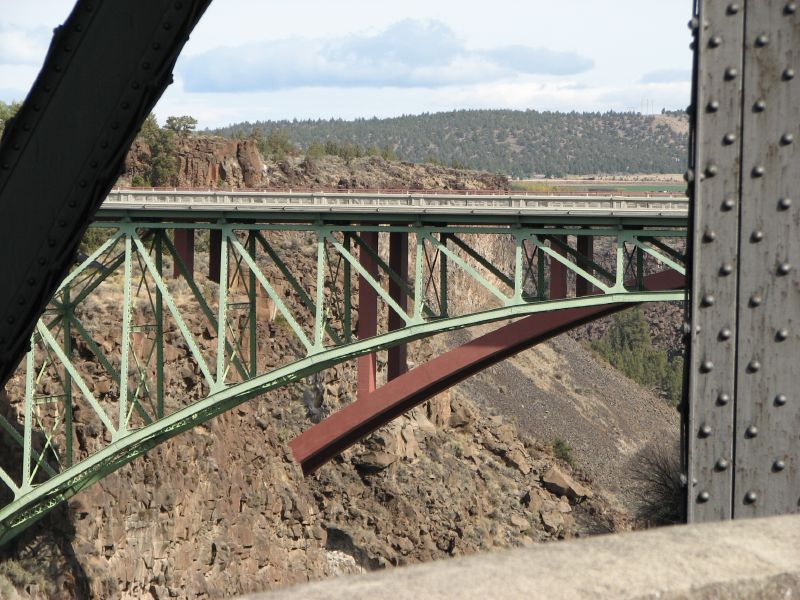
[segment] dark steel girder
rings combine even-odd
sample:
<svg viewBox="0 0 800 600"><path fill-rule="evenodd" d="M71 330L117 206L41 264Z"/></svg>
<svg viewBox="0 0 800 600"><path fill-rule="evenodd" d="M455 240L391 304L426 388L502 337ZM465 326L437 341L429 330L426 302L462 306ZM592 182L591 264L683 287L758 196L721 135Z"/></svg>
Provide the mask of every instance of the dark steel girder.
<svg viewBox="0 0 800 600"><path fill-rule="evenodd" d="M15 119L8 124L0 148L0 269L0 386L4 385L28 348L31 332L48 301L70 267L83 234L97 209L116 181L129 148L145 118L172 80L174 64L188 37L211 0L79 0L64 25L57 28L39 76Z"/></svg>

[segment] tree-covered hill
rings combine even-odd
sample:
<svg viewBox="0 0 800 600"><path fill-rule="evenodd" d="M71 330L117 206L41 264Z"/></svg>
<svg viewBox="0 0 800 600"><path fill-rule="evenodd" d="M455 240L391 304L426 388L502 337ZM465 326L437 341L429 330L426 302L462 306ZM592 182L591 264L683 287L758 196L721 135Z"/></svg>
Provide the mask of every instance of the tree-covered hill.
<svg viewBox="0 0 800 600"><path fill-rule="evenodd" d="M215 131L226 136L250 136L256 128L263 134L281 130L301 151L327 142L390 151L400 159L416 162L431 162L503 173L515 177L645 173L677 173L685 169L687 150L687 120L682 114L643 115L632 113L568 113L498 110L470 110L382 119L244 122Z"/></svg>

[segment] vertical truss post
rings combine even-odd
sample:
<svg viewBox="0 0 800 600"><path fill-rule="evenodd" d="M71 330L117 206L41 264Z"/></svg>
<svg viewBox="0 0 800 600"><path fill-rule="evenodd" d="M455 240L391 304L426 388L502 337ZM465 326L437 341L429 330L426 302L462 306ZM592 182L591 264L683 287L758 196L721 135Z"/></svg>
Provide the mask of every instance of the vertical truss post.
<svg viewBox="0 0 800 600"><path fill-rule="evenodd" d="M63 373L64 401L65 453L65 466L70 467L73 463L73 432L72 379L69 371L65 368ZM63 320L64 352L68 359L72 359L72 342L71 337L72 331L73 307L71 303L71 297L70 286L68 283L63 290Z"/></svg>
<svg viewBox="0 0 800 600"><path fill-rule="evenodd" d="M193 276L194 270L194 260L195 256L194 247L194 229L174 229L174 245L176 252L185 266L188 273L187 277ZM173 277L177 278L181 275L181 271L176 260L173 269Z"/></svg>
<svg viewBox="0 0 800 600"><path fill-rule="evenodd" d="M389 262L391 270L398 274L401 279L407 280L408 274L408 232L390 232L390 255ZM407 372L407 345L404 343L388 349L387 379L392 380ZM407 298L400 285L390 278L389 293L393 300L403 309L407 309ZM388 331L394 331L401 329L406 325L403 317L390 308L388 319Z"/></svg>
<svg viewBox="0 0 800 600"><path fill-rule="evenodd" d="M594 259L593 252L593 236L587 235L577 236L577 251L579 255L578 266L583 269L591 272L591 263ZM583 278L578 276L576 280L576 296L581 297L592 295L595 292L593 284Z"/></svg>
<svg viewBox="0 0 800 600"><path fill-rule="evenodd" d="M537 246L535 250L537 257L537 299L544 302L547 298L546 262L545 254L543 248Z"/></svg>
<svg viewBox="0 0 800 600"><path fill-rule="evenodd" d="M258 294L256 276L252 270L249 270L249 283L248 287L249 305L249 317L248 321L249 333L250 373L251 378L257 376L258 372L257 347L257 308ZM256 235L251 231L248 236L247 243L247 250L250 257L255 263L256 257Z"/></svg>
<svg viewBox="0 0 800 600"><path fill-rule="evenodd" d="M129 389L128 385L129 375L130 345L132 301L132 272L133 264L131 231L125 231L125 249L123 305L122 324L119 393L119 419L117 431L123 436L127 430L128 412L128 399Z"/></svg>
<svg viewBox="0 0 800 600"><path fill-rule="evenodd" d="M377 335L377 293L363 276L359 276L358 339L363 340ZM366 397L376 389L376 375L377 369L376 354L372 353L358 358L358 398ZM378 279L378 267L376 262L368 252L360 248L359 259L362 266L373 279ZM378 249L378 232L362 232L361 236L362 242L377 253Z"/></svg>
<svg viewBox="0 0 800 600"><path fill-rule="evenodd" d="M31 476L32 442L33 414L35 387L35 333L31 339L31 348L27 354L26 367L26 380L24 406L23 460L20 492L23 493L31 488Z"/></svg>
<svg viewBox="0 0 800 600"><path fill-rule="evenodd" d="M448 314L448 258L446 253L441 252L439 257L440 271L440 291L441 299L440 304L441 318L447 318ZM448 233L441 233L441 244L446 248L449 237Z"/></svg>
<svg viewBox="0 0 800 600"><path fill-rule="evenodd" d="M352 279L351 264L346 259L343 263L344 275L343 274L344 282L344 307L343 324L345 340L346 343L352 343ZM344 233L344 247L349 254L351 243L350 233Z"/></svg>
<svg viewBox="0 0 800 600"><path fill-rule="evenodd" d="M229 238L231 231L229 226L223 225L219 231L217 248L218 268L217 276L219 285L218 296L217 343L216 385L218 389L224 388L227 368L226 361L226 350L228 319L228 295L229 279L228 275L229 265L229 254L228 250Z"/></svg>
<svg viewBox="0 0 800 600"><path fill-rule="evenodd" d="M220 256L220 251L222 244L222 231L219 229L211 229L209 236L209 273L208 277L210 281L213 281L219 284L221 281L220 269L219 269L221 257Z"/></svg>
<svg viewBox="0 0 800 600"><path fill-rule="evenodd" d="M551 257L549 262L550 272L550 300L563 299L567 298L567 269L565 265ZM567 236L562 235L551 236L558 241L567 244ZM559 249L557 245L553 244L552 247L553 251L563 255L563 251Z"/></svg>
<svg viewBox="0 0 800 600"><path fill-rule="evenodd" d="M324 338L327 321L325 309L325 278L326 256L326 243L325 241L328 231L318 226L317 231L316 299L315 306L314 337L314 350L320 352L324 350Z"/></svg>
<svg viewBox="0 0 800 600"><path fill-rule="evenodd" d="M164 418L164 331L163 306L163 297L159 287L155 285L155 315L156 329L155 338L156 350L156 403L157 419ZM155 260L156 270L160 278L163 277L163 231L158 231L155 236L154 245Z"/></svg>

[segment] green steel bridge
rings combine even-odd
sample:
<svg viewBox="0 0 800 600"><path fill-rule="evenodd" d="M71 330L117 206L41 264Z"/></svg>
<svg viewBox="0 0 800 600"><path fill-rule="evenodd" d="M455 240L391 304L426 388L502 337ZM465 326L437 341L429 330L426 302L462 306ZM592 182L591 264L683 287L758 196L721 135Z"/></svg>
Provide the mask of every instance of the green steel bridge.
<svg viewBox="0 0 800 600"><path fill-rule="evenodd" d="M12 442L17 470L1 469L0 543L5 541L64 500L158 444L268 390L294 382L336 364L360 357L360 398L376 389L375 352L389 348L389 381L406 373L405 345L412 340L455 329L535 315L545 324L553 312L654 301L683 301L683 290L648 289L648 277L666 270L684 274L687 200L667 198L355 193L223 193L127 190L111 192L91 227L98 246L70 269L34 330L25 359L6 387L22 418L21 427L1 416L0 427ZM280 364L270 364L258 353L266 334L273 345L283 336L290 351ZM341 439L337 448L295 449L308 471L343 449ZM198 379L176 388L166 370L188 366ZM366 434L362 429L346 438L344 448ZM465 307L458 297L469 289L471 301Z"/></svg>

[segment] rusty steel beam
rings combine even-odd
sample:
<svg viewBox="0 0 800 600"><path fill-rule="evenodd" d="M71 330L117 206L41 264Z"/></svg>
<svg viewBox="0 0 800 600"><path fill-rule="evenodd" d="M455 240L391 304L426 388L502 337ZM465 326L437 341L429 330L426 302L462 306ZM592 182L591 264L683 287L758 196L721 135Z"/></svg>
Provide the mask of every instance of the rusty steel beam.
<svg viewBox="0 0 800 600"><path fill-rule="evenodd" d="M289 445L295 458L306 474L313 472L337 455L380 427L425 401L476 373L529 348L580 325L631 307L629 302L608 305L569 309L533 315L489 333L420 366L371 393L360 396L358 401L335 413L292 440ZM645 289L655 291L683 288L685 277L672 270L645 277Z"/></svg>
<svg viewBox="0 0 800 600"><path fill-rule="evenodd" d="M363 277L359 276L358 305L358 339L367 339L377 335L377 325L378 297L376 292ZM375 352L358 358L358 382L357 399L370 395L376 388L377 358ZM374 258L362 248L359 253L359 262L373 279L378 279L378 265ZM378 251L378 232L362 232L360 235L363 243L376 252Z"/></svg>
<svg viewBox="0 0 800 600"><path fill-rule="evenodd" d="M404 232L392 232L389 234L390 240L390 269L400 276L404 280L408 279L408 234ZM387 372L387 377L390 381L407 372L407 344L403 343L388 349ZM389 293L402 310L407 308L407 298L399 283L390 278ZM390 308L389 310L388 327L389 331L395 331L405 327L405 319Z"/></svg>

